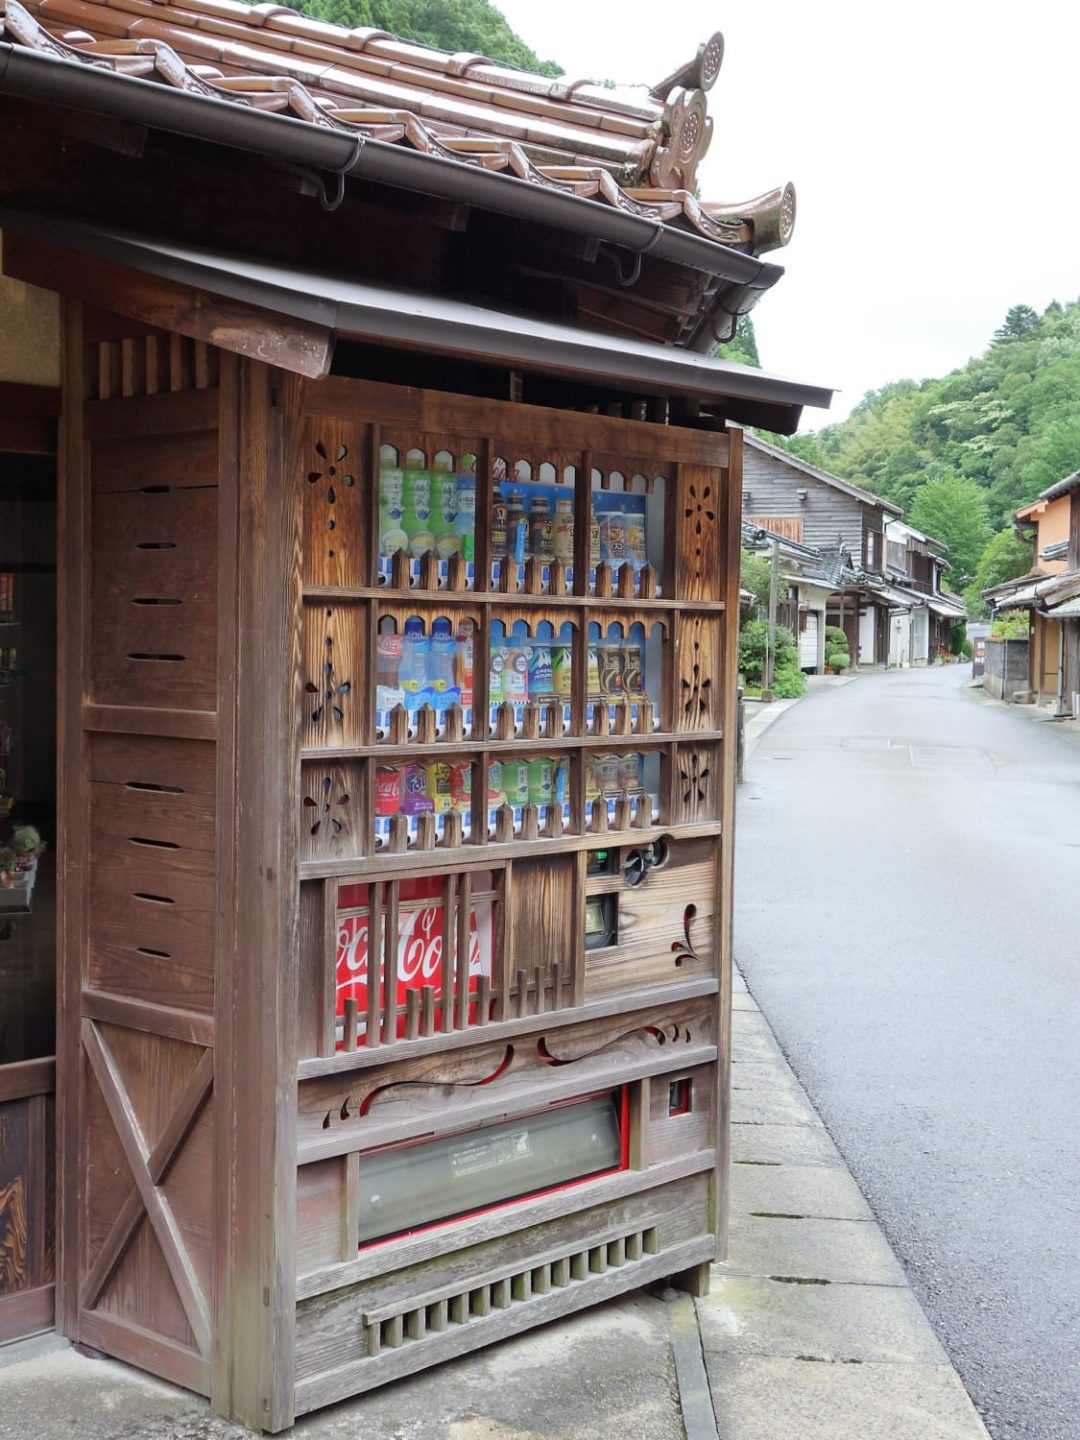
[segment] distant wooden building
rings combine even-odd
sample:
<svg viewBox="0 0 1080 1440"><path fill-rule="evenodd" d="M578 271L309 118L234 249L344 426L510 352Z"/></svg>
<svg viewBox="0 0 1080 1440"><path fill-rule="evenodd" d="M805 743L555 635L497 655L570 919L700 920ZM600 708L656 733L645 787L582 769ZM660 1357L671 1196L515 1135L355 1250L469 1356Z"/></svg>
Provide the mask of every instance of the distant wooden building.
<svg viewBox="0 0 1080 1440"><path fill-rule="evenodd" d="M1042 492L1035 502L1015 512L1014 523L1034 540L1035 564L1029 573L982 593L996 611L1025 610L1029 616L1029 680L1031 693L1037 704L1051 704L1058 711L1080 715L1080 472L1073 473Z"/></svg>
<svg viewBox="0 0 1080 1440"><path fill-rule="evenodd" d="M788 238L795 213L789 186L742 206L696 201L696 167L712 135L706 100L723 56L720 36L648 95L550 79L230 0L6 3L0 40L0 224L0 501L42 510L23 549L0 536L0 699L8 828L35 813L49 846L0 895L21 889L3 941L52 983L47 928L56 914L59 1011L54 1067L47 998L0 1059L4 1181L20 1203L0 1213L0 1339L54 1323L63 1335L208 1395L218 1413L276 1432L301 1414L664 1276L699 1291L724 1244L729 1163L731 894L742 436L737 421L788 434L829 392L711 359L711 351L782 272L761 255ZM44 723L24 696L58 667L56 769L27 759Z"/></svg>

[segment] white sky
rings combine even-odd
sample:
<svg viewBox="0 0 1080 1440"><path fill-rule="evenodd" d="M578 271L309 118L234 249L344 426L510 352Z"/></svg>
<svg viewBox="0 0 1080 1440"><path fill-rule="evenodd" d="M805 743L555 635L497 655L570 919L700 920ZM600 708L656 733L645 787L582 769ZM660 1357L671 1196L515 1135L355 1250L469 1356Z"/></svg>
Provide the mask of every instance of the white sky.
<svg viewBox="0 0 1080 1440"><path fill-rule="evenodd" d="M723 68L708 100L716 129L699 174L704 199L744 201L790 179L797 189L798 215L793 243L772 255L788 272L753 312L760 354L766 369L839 389L831 411L804 411L804 431L843 417L865 392L896 378L943 375L983 349L1011 305L1025 302L1040 311L1052 300L1080 298L1080 191L1076 179L1080 3L1076 0L987 0L910 0L902 5L870 0L728 0L724 6L684 0L495 0L516 31L543 58L555 58L570 75L653 83L693 56L699 43L719 27L727 41Z"/></svg>

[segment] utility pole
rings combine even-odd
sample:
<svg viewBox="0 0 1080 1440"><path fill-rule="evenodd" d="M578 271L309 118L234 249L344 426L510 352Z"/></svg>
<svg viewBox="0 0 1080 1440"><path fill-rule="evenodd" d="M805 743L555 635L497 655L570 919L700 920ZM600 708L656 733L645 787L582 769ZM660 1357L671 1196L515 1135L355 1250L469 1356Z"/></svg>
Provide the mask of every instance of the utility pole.
<svg viewBox="0 0 1080 1440"><path fill-rule="evenodd" d="M761 699L769 703L773 698L772 690L775 674L776 622L778 604L780 540L774 536L772 542L767 643L764 682Z"/></svg>

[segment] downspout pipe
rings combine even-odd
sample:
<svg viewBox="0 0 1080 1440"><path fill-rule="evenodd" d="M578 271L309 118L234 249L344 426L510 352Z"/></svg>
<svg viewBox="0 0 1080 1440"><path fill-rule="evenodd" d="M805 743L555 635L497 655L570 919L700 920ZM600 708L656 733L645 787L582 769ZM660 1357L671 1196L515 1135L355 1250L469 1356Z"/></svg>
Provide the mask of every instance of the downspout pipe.
<svg viewBox="0 0 1080 1440"><path fill-rule="evenodd" d="M746 290L767 290L782 276L784 268L654 220L611 208L606 204L469 164L452 162L418 151L212 97L197 95L142 78L121 75L93 63L76 63L0 41L0 92L40 99L243 150L337 177L350 176L455 201L593 238L707 273Z"/></svg>

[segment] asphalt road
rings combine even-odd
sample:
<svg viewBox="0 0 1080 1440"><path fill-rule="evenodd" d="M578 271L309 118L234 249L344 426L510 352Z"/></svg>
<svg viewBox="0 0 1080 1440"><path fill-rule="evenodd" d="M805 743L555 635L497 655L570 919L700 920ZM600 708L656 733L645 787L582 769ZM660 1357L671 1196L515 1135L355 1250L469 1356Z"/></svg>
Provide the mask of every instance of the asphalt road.
<svg viewBox="0 0 1080 1440"><path fill-rule="evenodd" d="M970 666L866 674L845 685L815 688L766 732L749 763L738 809L735 953L753 993L881 1222L925 1309L995 1440L1077 1440L1080 1435L1080 746L1059 731L965 691Z"/></svg>

